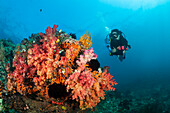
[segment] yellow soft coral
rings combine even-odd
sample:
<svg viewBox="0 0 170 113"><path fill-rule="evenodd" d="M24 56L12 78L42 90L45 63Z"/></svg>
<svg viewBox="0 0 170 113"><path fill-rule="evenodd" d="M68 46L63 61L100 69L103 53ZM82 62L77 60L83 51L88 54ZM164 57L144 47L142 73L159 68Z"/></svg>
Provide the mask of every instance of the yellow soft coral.
<svg viewBox="0 0 170 113"><path fill-rule="evenodd" d="M92 45L92 35L88 33L87 33L82 36L81 36L79 41L83 46L84 44L85 49L89 49Z"/></svg>

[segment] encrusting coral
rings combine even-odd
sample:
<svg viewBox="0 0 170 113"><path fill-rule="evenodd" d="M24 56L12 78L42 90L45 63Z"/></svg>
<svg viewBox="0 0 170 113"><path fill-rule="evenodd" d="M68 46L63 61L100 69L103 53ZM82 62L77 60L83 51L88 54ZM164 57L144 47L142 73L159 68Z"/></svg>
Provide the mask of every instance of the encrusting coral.
<svg viewBox="0 0 170 113"><path fill-rule="evenodd" d="M99 103L101 99L104 99L105 93L104 91L109 90L115 91L113 86L118 83L112 79L113 76L106 70L97 70L101 67L94 68L95 65L91 65L93 60L97 62L97 56L94 52L93 48L89 48L92 46L92 36L88 33L84 35L78 40L72 39L71 36L61 31L57 31L58 24L52 28L47 26L46 33L41 33L36 35L32 35L29 40L22 41L23 45L18 46L18 49L13 60L13 66L14 70L9 73L7 79L8 77L7 85L8 91L14 93L18 92L22 95L27 96L33 94L41 97L54 104L58 105L62 103L63 105L68 99L75 100L79 103L80 109L84 110L88 108L93 108Z"/></svg>

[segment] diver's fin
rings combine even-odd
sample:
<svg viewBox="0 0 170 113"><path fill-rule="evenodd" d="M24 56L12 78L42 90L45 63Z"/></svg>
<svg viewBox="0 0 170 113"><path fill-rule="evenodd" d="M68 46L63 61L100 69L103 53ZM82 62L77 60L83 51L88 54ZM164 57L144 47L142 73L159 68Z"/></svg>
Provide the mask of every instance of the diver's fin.
<svg viewBox="0 0 170 113"><path fill-rule="evenodd" d="M119 60L122 62L125 58L126 57L122 55L118 55Z"/></svg>

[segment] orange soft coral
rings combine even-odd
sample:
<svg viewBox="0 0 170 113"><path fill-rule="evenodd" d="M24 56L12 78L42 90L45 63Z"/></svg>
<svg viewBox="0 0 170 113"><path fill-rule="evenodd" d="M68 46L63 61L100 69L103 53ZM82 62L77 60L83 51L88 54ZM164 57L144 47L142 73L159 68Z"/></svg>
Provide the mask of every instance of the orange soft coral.
<svg viewBox="0 0 170 113"><path fill-rule="evenodd" d="M88 33L87 33L82 36L81 36L79 41L83 46L84 44L85 49L89 49L92 45L92 35Z"/></svg>
<svg viewBox="0 0 170 113"><path fill-rule="evenodd" d="M71 43L65 43L64 42L64 46L66 44L67 49L68 48L65 53L65 55L68 60L69 65L74 65L73 62L76 57L78 57L79 52L81 51L81 47L78 42L78 41L74 43L69 44Z"/></svg>

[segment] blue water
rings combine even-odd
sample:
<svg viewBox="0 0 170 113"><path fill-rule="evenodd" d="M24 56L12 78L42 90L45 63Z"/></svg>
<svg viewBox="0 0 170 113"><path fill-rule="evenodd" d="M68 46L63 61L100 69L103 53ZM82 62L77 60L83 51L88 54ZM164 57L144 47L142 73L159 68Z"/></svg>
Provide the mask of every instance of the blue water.
<svg viewBox="0 0 170 113"><path fill-rule="evenodd" d="M128 84L131 84L130 88L143 84L151 85L150 88L154 84L163 84L165 81L169 83L170 77L170 20L170 0L148 0L138 1L133 0L129 1L117 0L109 0L44 0L0 0L0 38L12 39L15 43L19 43L23 38L27 38L33 33L45 32L46 27L51 25L51 27L55 24L59 25L58 29L61 29L67 33L72 32L77 34L78 40L81 35L87 32L91 33L93 37L93 47L98 56L98 59L102 67L103 66L109 66L111 74L113 75L118 83L118 87L124 89L128 88ZM109 32L104 28L107 27L111 29L117 28L124 32L129 43L133 47L126 53L126 58L122 63L115 56L110 56L105 44L104 40L106 36Z"/></svg>

